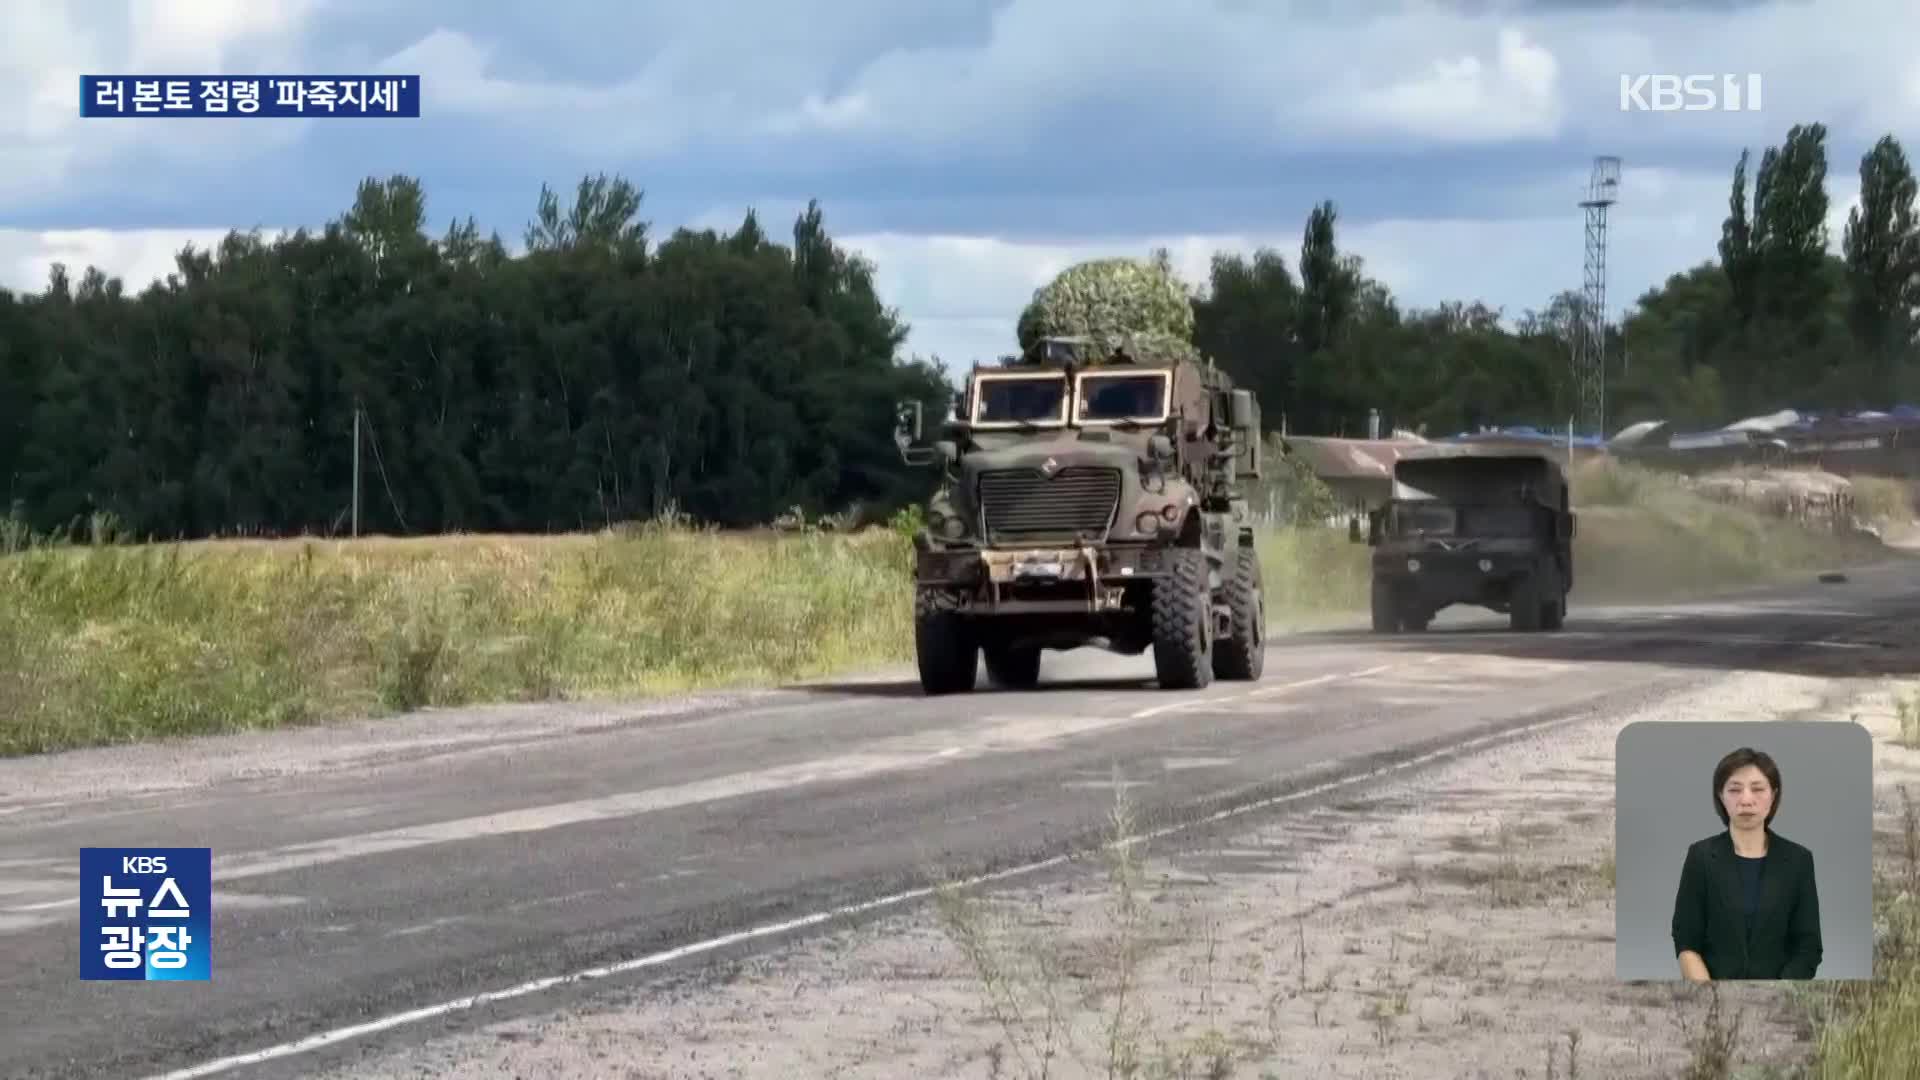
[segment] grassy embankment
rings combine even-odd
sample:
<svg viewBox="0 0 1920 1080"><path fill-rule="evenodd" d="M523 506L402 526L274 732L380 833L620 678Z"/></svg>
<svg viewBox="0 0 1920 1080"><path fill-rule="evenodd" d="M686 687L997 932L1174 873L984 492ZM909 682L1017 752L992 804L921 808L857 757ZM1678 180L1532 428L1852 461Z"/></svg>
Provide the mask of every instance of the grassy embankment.
<svg viewBox="0 0 1920 1080"><path fill-rule="evenodd" d="M798 680L911 659L908 546L899 532L714 535L664 524L590 535L122 544L105 534L82 546L27 543L17 532L0 543L0 755L141 739L262 728L441 705L548 698L639 694ZM1770 580L1886 555L1878 544L1819 535L1741 508L1710 503L1654 476L1608 467L1581 476L1576 602L1657 598ZM1367 549L1339 530L1282 528L1261 539L1271 613L1278 626L1364 611Z"/></svg>

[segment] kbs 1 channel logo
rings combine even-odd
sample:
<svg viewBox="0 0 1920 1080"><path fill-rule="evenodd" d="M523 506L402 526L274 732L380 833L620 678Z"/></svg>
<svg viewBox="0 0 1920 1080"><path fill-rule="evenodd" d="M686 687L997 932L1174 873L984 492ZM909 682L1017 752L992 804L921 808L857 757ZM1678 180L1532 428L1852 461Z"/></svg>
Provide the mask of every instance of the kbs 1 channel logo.
<svg viewBox="0 0 1920 1080"><path fill-rule="evenodd" d="M274 76L157 75L81 75L79 107L81 118L198 117L247 118L419 118L421 102L421 78L415 75Z"/></svg>
<svg viewBox="0 0 1920 1080"><path fill-rule="evenodd" d="M1682 112L1718 111L1731 112L1757 112L1762 110L1762 76L1756 72L1743 75L1671 74L1620 74L1619 79L1619 107L1621 111Z"/></svg>
<svg viewBox="0 0 1920 1080"><path fill-rule="evenodd" d="M83 980L203 981L211 979L211 848L84 848L80 849L81 905L80 974Z"/></svg>

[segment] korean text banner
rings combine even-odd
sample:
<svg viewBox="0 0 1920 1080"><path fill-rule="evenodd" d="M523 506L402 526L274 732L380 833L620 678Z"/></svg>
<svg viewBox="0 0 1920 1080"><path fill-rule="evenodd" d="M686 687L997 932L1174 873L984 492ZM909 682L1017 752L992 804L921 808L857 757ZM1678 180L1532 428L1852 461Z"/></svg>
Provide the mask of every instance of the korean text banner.
<svg viewBox="0 0 1920 1080"><path fill-rule="evenodd" d="M81 75L80 80L80 111L82 118L143 117L268 117L419 118L421 80L418 75L240 76L192 75Z"/></svg>

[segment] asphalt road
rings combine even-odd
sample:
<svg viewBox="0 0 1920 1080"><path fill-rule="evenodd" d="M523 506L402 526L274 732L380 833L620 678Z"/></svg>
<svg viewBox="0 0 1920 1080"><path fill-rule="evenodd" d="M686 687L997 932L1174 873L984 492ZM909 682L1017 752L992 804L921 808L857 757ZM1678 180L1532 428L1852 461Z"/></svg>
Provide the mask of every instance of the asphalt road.
<svg viewBox="0 0 1920 1080"><path fill-rule="evenodd" d="M0 1074L30 1076L156 1076L486 991L639 957L924 886L934 872L961 875L1029 864L1096 841L1108 826L1116 769L1150 829L1414 759L1485 734L1646 704L1735 668L1837 675L1912 673L1908 626L1920 615L1920 570L1855 571L1850 582L1757 592L1707 605L1572 610L1563 633L1516 636L1491 619L1446 615L1426 634L1384 638L1358 631L1303 634L1273 641L1263 681L1171 694L1152 685L1150 659L1048 653L1040 690L924 699L910 676L625 708L485 710L160 748L122 748L0 763L0 1060ZM78 980L77 848L133 844L212 846L215 854L214 979L209 983L89 983ZM258 1074L287 1075L523 1008L551 1007L564 987L278 1057ZM625 976L689 980L721 949Z"/></svg>

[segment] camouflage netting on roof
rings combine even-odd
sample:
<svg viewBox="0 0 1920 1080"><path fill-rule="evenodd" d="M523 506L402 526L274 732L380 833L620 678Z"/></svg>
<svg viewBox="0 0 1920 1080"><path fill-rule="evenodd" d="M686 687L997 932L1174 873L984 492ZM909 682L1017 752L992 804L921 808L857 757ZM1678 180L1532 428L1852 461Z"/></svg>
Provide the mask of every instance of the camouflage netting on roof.
<svg viewBox="0 0 1920 1080"><path fill-rule="evenodd" d="M1084 336L1094 338L1103 350L1124 346L1131 350L1197 356L1192 341L1194 318L1188 295L1176 277L1152 262L1127 258L1110 258L1085 261L1063 271L1049 284L1037 290L1020 317L1016 331L1023 351L1043 336Z"/></svg>

